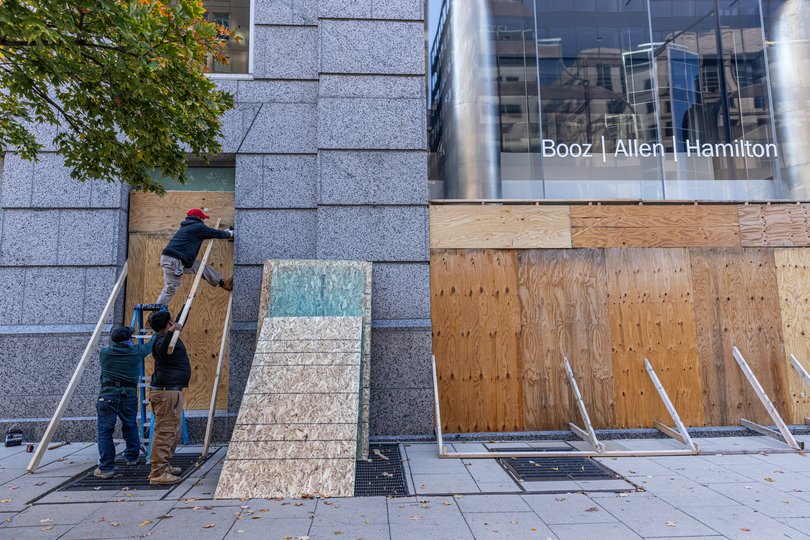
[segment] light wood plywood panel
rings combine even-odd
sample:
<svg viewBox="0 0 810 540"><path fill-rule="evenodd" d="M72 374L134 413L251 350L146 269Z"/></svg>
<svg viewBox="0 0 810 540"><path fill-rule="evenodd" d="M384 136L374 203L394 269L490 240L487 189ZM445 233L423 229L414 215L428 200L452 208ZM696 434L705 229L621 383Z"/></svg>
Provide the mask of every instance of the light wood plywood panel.
<svg viewBox="0 0 810 540"><path fill-rule="evenodd" d="M771 421L732 356L732 346L737 346L749 364L768 395L782 414L789 416L787 377L782 344L780 311L775 264L772 250L766 249L719 248L690 250L695 302L695 311L698 322L697 336L704 396L705 421L709 425L735 425L743 418L770 425Z"/></svg>
<svg viewBox="0 0 810 540"><path fill-rule="evenodd" d="M792 403L792 414L786 421L799 424L804 423L804 419L810 416L810 386L803 381L794 368L789 365L789 355L793 354L806 369L810 372L810 297L810 249L792 248L794 249L776 249L774 253L776 267L784 344L785 361L788 383L787 382L789 397Z"/></svg>
<svg viewBox="0 0 810 540"><path fill-rule="evenodd" d="M155 303L163 286L163 276L159 261L160 255L189 208L198 207L203 195L208 202L219 201L223 209L229 200L231 220L233 215L233 193L207 192L168 192L163 200L152 194L133 193L130 202L130 224L141 228L140 232L130 228L128 258L130 267L125 298L125 320L127 325L131 321L134 303ZM189 388L185 392L186 410L206 410L210 403L229 292L211 285L202 283L181 337L186 346L192 366L192 375ZM233 274L233 243L215 239L209 264L226 278ZM194 276L187 274L169 306L171 313L176 317L189 292ZM228 348L226 352L217 400L217 409L227 409L228 365ZM147 360L147 374L152 372L152 357ZM143 232L150 228L167 232Z"/></svg>
<svg viewBox="0 0 810 540"><path fill-rule="evenodd" d="M518 264L516 251L505 250L452 250L431 252L431 304L433 328L433 349L436 356L444 429L449 432L518 431L524 428L523 388L520 343L520 302L518 292Z"/></svg>
<svg viewBox="0 0 810 540"><path fill-rule="evenodd" d="M432 205L430 209L430 245L434 249L486 248L497 249L520 248L571 248L571 225L568 206L510 205Z"/></svg>
<svg viewBox="0 0 810 540"><path fill-rule="evenodd" d="M188 210L194 208L201 208L212 218L211 223L220 217L222 221L221 226L232 225L234 221L234 192L174 191L169 191L162 197L152 193L131 192L130 199L129 233L172 233L177 229L178 225L186 216Z"/></svg>
<svg viewBox="0 0 810 540"><path fill-rule="evenodd" d="M615 385L617 420L618 427L651 427L654 421L671 422L669 417L645 370L643 358L648 357L684 422L690 425L701 425L703 421L702 392L696 343L695 321L691 287L689 252L685 249L607 249L608 306L612 347L612 368Z"/></svg>
<svg viewBox="0 0 810 540"><path fill-rule="evenodd" d="M616 416L610 344L605 257L604 250L536 250L520 252L520 292L521 304L524 405L527 430L565 429L572 420L581 421L563 367L563 355L569 358L592 421L597 428L615 427Z"/></svg>
<svg viewBox="0 0 810 540"><path fill-rule="evenodd" d="M810 246L810 204L776 204L774 205L744 205L738 207L741 233L743 246L752 247L764 246L777 247L795 247Z"/></svg>
<svg viewBox="0 0 810 540"><path fill-rule="evenodd" d="M739 246L741 242L738 213L735 206L662 205L656 206L603 205L599 206L571 206L572 240L573 247L680 247L703 246Z"/></svg>

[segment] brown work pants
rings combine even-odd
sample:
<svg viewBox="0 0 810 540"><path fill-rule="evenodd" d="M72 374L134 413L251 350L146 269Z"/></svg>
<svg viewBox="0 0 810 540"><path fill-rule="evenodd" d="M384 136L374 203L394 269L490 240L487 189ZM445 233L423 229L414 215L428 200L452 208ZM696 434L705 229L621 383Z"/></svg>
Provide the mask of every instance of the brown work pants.
<svg viewBox="0 0 810 540"><path fill-rule="evenodd" d="M151 390L149 399L155 416L155 426L150 457L151 471L149 478L157 478L166 471L181 439L181 421L184 399L181 391L158 390Z"/></svg>

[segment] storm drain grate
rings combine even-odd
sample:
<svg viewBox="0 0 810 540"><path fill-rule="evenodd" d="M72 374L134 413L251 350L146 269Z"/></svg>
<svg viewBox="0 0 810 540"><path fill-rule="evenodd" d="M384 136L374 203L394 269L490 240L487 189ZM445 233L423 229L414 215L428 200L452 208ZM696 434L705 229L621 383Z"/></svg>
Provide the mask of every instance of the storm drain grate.
<svg viewBox="0 0 810 540"><path fill-rule="evenodd" d="M355 496L407 496L408 492L405 480L403 467L398 444L371 444L369 448L369 461L357 460L356 465Z"/></svg>
<svg viewBox="0 0 810 540"><path fill-rule="evenodd" d="M122 461L116 461L115 468L116 473L114 477L109 479L101 479L93 475L95 466L75 480L60 489L60 491L88 491L92 490L99 491L114 490L119 491L125 488L143 490L157 489L164 490L176 486L150 485L148 479L150 467L142 457L136 466L128 466ZM194 469L202 453L177 453L172 460L172 465L182 469L181 478L187 477Z"/></svg>
<svg viewBox="0 0 810 540"><path fill-rule="evenodd" d="M533 458L522 457L518 458L498 458L499 463L512 477L521 482L580 480L608 480L621 479L622 477L601 464L589 458L579 457L541 457ZM490 449L495 452L546 451L573 451L572 447L548 448L527 448L504 448Z"/></svg>

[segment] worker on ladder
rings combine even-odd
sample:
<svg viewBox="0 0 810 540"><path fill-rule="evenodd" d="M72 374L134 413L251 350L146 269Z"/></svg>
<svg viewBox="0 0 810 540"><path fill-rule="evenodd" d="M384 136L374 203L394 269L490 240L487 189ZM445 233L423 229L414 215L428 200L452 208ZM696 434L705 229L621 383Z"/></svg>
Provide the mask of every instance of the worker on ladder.
<svg viewBox="0 0 810 540"><path fill-rule="evenodd" d="M220 230L208 227L202 221L209 218L201 209L196 208L188 211L187 216L162 252L159 265L163 268L164 286L155 304L168 305L176 292L184 274L196 274L201 263L196 259L204 239L222 239L233 240L234 234L233 230ZM228 291L232 291L233 287L232 277L225 279L210 266L206 264L201 277L211 285L221 287Z"/></svg>

